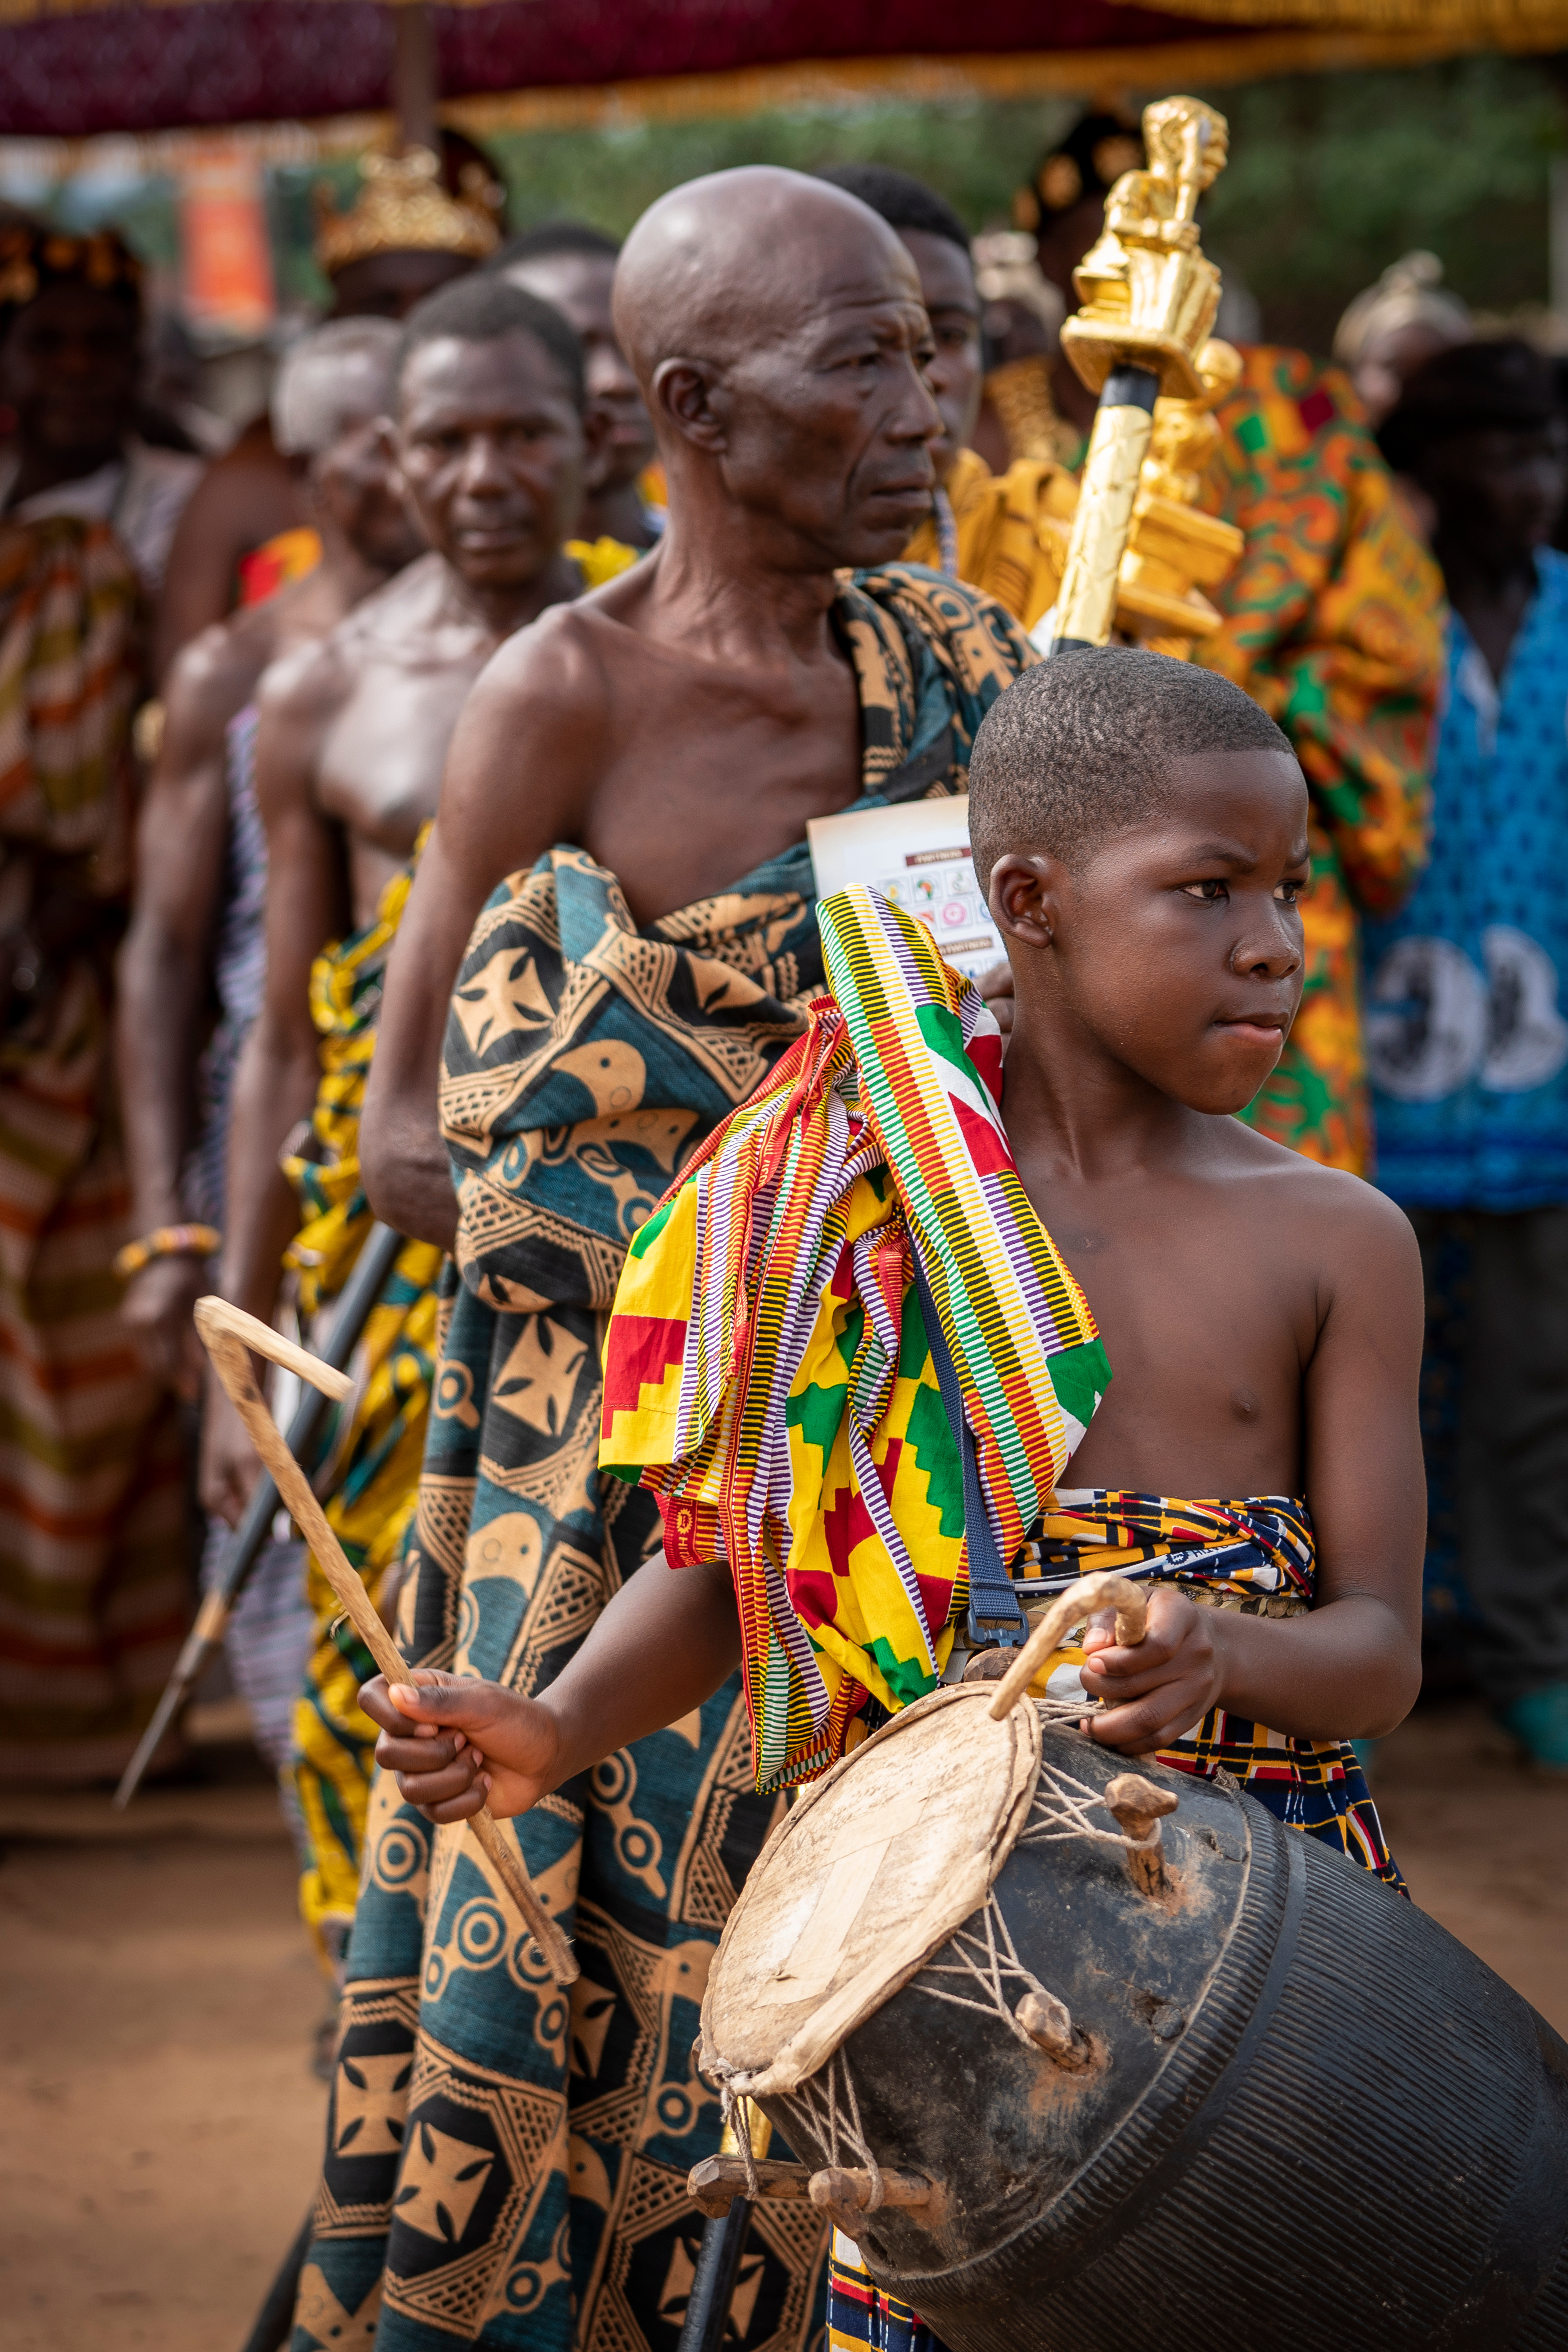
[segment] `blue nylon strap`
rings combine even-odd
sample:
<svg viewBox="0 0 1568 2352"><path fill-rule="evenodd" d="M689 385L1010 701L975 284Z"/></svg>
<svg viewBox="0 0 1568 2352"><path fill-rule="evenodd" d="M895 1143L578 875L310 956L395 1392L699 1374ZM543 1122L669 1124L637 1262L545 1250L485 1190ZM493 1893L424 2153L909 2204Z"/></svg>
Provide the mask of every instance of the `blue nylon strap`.
<svg viewBox="0 0 1568 2352"><path fill-rule="evenodd" d="M968 1636L972 1646L1020 1646L1027 1636L1027 1622L1000 1555L981 1482L975 1441L963 1410L957 1375L924 1271L917 1254L910 1248L914 1277L945 1412L958 1447L963 1469L965 1532L967 1539L969 1586Z"/></svg>

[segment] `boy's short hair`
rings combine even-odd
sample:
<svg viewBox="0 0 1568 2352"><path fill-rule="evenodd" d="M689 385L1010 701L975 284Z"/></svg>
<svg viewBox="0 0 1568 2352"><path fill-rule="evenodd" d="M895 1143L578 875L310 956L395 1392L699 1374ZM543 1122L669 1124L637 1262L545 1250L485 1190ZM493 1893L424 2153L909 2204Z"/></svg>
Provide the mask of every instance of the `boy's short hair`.
<svg viewBox="0 0 1568 2352"><path fill-rule="evenodd" d="M1060 654L1024 672L992 705L974 739L969 772L970 829L975 871L986 880L996 860L1012 850L1044 850L1071 866L1082 863L1107 839L1170 807L1169 761L1189 755L1257 750L1295 757L1288 737L1258 704L1228 680L1187 662L1142 648L1104 646Z"/></svg>
<svg viewBox="0 0 1568 2352"><path fill-rule="evenodd" d="M585 364L580 339L561 312L537 297L487 271L455 279L415 305L403 324L395 371L395 390L399 392L413 352L430 342L444 339L481 341L497 341L514 331L529 335L541 345L558 369L573 404L581 414L586 405Z"/></svg>

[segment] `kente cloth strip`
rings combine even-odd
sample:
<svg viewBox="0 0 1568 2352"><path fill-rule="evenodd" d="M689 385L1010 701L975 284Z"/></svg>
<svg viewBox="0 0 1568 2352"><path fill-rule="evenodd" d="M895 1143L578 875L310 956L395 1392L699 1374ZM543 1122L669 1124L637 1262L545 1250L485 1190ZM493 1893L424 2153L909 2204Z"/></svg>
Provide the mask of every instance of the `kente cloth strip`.
<svg viewBox="0 0 1568 2352"><path fill-rule="evenodd" d="M971 1586L960 1437L949 1421L915 1269L934 1306L976 1451L980 1485L1000 1561L1016 1556L1109 1383L1110 1370L1087 1304L1022 1190L1000 1121L1001 1037L975 987L943 962L924 929L866 888L825 900L817 913L834 997L811 1006L808 1034L715 1136L631 1244L606 1341L602 1466L658 1494L671 1559L725 1559L737 1584L759 1788L768 1791L812 1777L835 1761L865 1695L896 1709L935 1688Z"/></svg>
<svg viewBox="0 0 1568 2352"><path fill-rule="evenodd" d="M54 890L97 901L99 914L77 946L48 962L31 995L13 997L0 1027L0 1780L58 1785L113 1780L133 1752L177 1654L189 1606L184 1474L174 1401L150 1381L119 1311L122 1292L112 1260L132 1228L110 1054L114 953L128 912L132 800L129 723L138 680L135 579L108 528L79 519L0 525L0 929L23 924Z"/></svg>
<svg viewBox="0 0 1568 2352"><path fill-rule="evenodd" d="M945 2352L941 2340L907 2303L880 2288L866 2268L855 2242L836 2227L831 2241L826 2352Z"/></svg>
<svg viewBox="0 0 1568 2352"><path fill-rule="evenodd" d="M360 1386L352 1416L336 1433L324 1473L327 1518L377 1606L398 1571L414 1518L435 1367L437 1284L444 1254L433 1244L404 1244L348 1368ZM359 1120L374 1051L385 966L412 883L413 863L386 884L371 925L324 950L312 967L310 994L322 1069L308 1145L285 1163L307 1216L284 1261L299 1272L300 1309L315 1318L345 1286L373 1223L357 1160ZM360 1686L375 1670L312 1554L306 1566L306 1594L316 1631L294 1710L290 1776L309 1847L300 1882L300 1908L324 1969L341 1964L355 1906L377 1730L357 1704Z"/></svg>
<svg viewBox="0 0 1568 2352"><path fill-rule="evenodd" d="M686 2174L720 2144L720 2105L690 2063L706 1972L733 1899L778 1808L755 1791L746 1706L738 1675L700 1711L607 1761L510 1827L547 1898L573 1932L584 1975L565 2000L545 1980L470 1836L435 1832L378 1777L348 1962L343 2037L293 2352L333 2352L375 2330L376 2351L670 2352L680 2332L700 2238ZM460 973L447 1037L441 1105L462 1215L399 1630L410 1663L458 1666L531 1692L558 1675L623 1580L660 1547L655 1499L599 1473L600 1348L626 1246L689 1153L748 1096L804 1029L804 1004L825 982L805 844L639 932L613 876L565 846L501 886L477 927ZM1032 656L1006 615L968 590L893 567L839 589L831 615L861 703L862 806L963 789L971 741L986 709ZM746 2352L801 2352L821 2342L826 2226L804 2200L759 2212L734 2305Z"/></svg>

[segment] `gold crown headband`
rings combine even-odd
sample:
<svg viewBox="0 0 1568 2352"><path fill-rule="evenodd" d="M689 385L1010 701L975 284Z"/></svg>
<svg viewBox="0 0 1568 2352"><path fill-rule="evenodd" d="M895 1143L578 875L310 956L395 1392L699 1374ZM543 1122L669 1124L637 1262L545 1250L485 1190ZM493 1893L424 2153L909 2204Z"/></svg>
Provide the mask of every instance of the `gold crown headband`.
<svg viewBox="0 0 1568 2352"><path fill-rule="evenodd" d="M460 194L450 195L441 183L439 158L428 149L416 147L398 154L368 153L361 158L362 189L351 209L339 211L326 189L317 191L318 230L315 248L317 262L326 275L332 276L354 261L391 251L437 251L482 261L494 252L500 241L499 215L503 199L500 188L479 163L466 163L459 171Z"/></svg>

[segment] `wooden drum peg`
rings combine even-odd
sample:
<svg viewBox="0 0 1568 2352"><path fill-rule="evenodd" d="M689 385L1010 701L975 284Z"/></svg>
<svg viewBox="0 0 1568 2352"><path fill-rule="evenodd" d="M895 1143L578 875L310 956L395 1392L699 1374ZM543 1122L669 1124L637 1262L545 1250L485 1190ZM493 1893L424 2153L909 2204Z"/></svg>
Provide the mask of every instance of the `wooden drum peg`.
<svg viewBox="0 0 1568 2352"><path fill-rule="evenodd" d="M853 2238L871 2210L873 2178L868 2168L828 2167L811 2176L808 2191L811 2202L828 2212L835 2221ZM882 2168L880 2208L917 2209L930 2203L933 2184L924 2176Z"/></svg>
<svg viewBox="0 0 1568 2352"><path fill-rule="evenodd" d="M732 2199L752 2197L744 2158L738 2155L720 2155L700 2162L689 2174L688 2189L694 2203L708 2216L720 2219L728 2213ZM755 2194L762 2201L806 2199L811 2177L804 2164L763 2158L752 2162L757 2184Z"/></svg>
<svg viewBox="0 0 1568 2352"><path fill-rule="evenodd" d="M1092 2063L1092 2052L1086 2036L1075 2029L1068 2006L1053 1994L1030 1991L1024 1995L1014 2011L1018 2022L1039 2049L1058 2065L1068 2071L1078 2071Z"/></svg>
<svg viewBox="0 0 1568 2352"><path fill-rule="evenodd" d="M1174 1792L1160 1789L1141 1775L1124 1773L1111 1780L1105 1790L1105 1801L1125 1835L1143 1850L1128 1852L1129 1873L1141 1892L1152 1897L1162 1894L1167 1885L1160 1829L1161 1818L1176 1811L1179 1801Z"/></svg>

